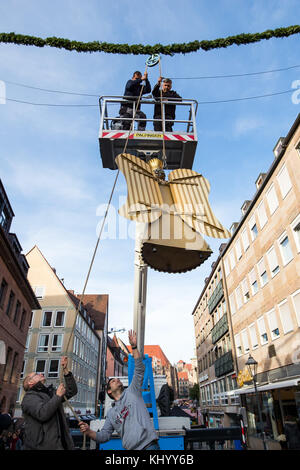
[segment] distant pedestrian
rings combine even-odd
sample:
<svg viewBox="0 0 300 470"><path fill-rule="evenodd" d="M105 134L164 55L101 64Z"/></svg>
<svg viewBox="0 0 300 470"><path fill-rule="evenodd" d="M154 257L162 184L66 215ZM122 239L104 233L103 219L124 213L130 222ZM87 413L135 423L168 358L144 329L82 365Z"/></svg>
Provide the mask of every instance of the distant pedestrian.
<svg viewBox="0 0 300 470"><path fill-rule="evenodd" d="M22 442L17 433L16 432L12 434L12 436L10 444L10 450L22 450Z"/></svg>

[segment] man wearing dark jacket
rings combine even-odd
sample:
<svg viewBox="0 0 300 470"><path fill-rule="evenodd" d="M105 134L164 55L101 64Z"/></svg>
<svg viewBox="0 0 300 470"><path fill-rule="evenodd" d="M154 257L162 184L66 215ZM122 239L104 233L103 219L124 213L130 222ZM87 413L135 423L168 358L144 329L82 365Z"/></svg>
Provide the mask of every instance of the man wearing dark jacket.
<svg viewBox="0 0 300 470"><path fill-rule="evenodd" d="M159 77L158 82L153 89L152 94L155 99L158 103L154 107L154 119L162 119L162 107L160 99L162 93L162 100L178 101L182 101L181 96L176 93L172 88L172 80L167 78L162 81L162 77ZM176 104L164 104L164 110L165 120L170 120L167 122L165 122L165 131L172 132L172 127L174 123L175 115ZM154 131L162 131L162 122L154 122ZM160 87L162 84L162 89L160 94Z"/></svg>
<svg viewBox="0 0 300 470"><path fill-rule="evenodd" d="M64 395L68 399L77 394L77 386L72 373L68 370L67 361L67 357L62 357L61 364L66 384L66 388L63 384L59 385L56 392L52 385L45 387L45 378L43 374L30 373L24 380L23 386L25 393L21 406L25 423L24 450L71 450L74 446L72 438L70 434L63 407Z"/></svg>
<svg viewBox="0 0 300 470"><path fill-rule="evenodd" d="M132 79L127 81L125 88L124 94L124 98L130 98L126 103L122 103L122 105L119 112L121 117L131 117L132 119L134 113L133 109L133 105L138 99L140 95L142 87L143 85L142 95L146 94L151 92L151 86L146 72L142 77L141 71L136 71L133 75ZM137 118L146 119L146 115L140 110L140 103L136 109L136 113L135 115ZM138 121L138 130L144 131L146 127L146 121ZM129 130L131 122L129 121L123 121L123 129Z"/></svg>

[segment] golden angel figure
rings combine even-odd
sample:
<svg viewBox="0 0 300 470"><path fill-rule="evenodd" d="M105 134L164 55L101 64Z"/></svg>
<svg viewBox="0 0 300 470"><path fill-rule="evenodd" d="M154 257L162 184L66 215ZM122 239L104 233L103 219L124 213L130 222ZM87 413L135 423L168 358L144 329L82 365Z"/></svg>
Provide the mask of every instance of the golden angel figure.
<svg viewBox="0 0 300 470"><path fill-rule="evenodd" d="M145 228L142 240L142 248L141 253L145 263L156 270L171 273L179 273L191 270L202 264L213 253L202 235L217 238L230 238L230 232L222 226L213 213L208 201L210 186L208 180L198 173L189 169L177 169L170 172L166 182L162 161L157 158L153 158L147 163L137 157L130 154L119 154L116 158L116 163L126 179L128 191L126 204L120 208L119 214L129 219L145 223Z"/></svg>

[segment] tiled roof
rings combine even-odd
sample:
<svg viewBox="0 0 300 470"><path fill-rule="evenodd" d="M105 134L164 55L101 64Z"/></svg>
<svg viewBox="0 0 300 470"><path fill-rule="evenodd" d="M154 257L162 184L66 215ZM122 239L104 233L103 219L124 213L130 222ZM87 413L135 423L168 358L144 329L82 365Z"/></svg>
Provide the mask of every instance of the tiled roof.
<svg viewBox="0 0 300 470"><path fill-rule="evenodd" d="M162 366L166 366L170 365L170 363L159 345L145 345L144 348L144 354L146 354L151 357L155 357L161 361ZM131 346L127 346L127 347L131 353Z"/></svg>
<svg viewBox="0 0 300 470"><path fill-rule="evenodd" d="M188 373L183 371L182 372L178 372L178 379L184 380L188 381Z"/></svg>
<svg viewBox="0 0 300 470"><path fill-rule="evenodd" d="M95 330L103 330L105 322L105 315L107 314L108 306L108 298L109 298L108 294L85 294L83 298L83 303L82 301L83 306L87 311L89 315L95 323ZM71 291L67 291L71 299L75 304L77 308L79 303L81 297L80 294L76 295Z"/></svg>

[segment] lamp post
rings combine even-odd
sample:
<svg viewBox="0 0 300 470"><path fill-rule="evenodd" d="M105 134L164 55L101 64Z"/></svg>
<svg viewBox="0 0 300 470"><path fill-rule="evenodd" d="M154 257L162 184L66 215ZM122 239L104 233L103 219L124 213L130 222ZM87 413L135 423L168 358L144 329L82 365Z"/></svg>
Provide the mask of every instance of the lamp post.
<svg viewBox="0 0 300 470"><path fill-rule="evenodd" d="M263 425L261 409L257 387L256 380L258 363L257 362L250 354L249 357L246 363L247 366L250 374L252 378L254 385L255 392L258 411L259 417L260 426L262 435L263 444L264 450L267 450L265 439L265 434L263 429Z"/></svg>

